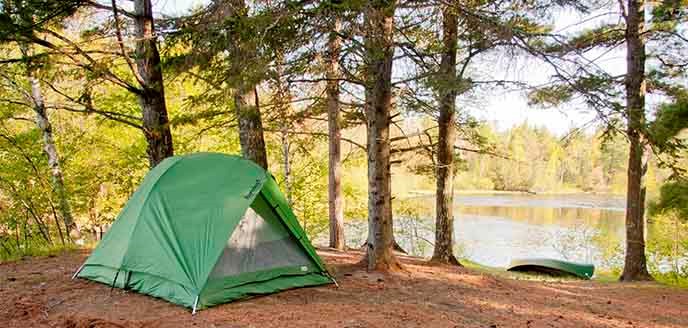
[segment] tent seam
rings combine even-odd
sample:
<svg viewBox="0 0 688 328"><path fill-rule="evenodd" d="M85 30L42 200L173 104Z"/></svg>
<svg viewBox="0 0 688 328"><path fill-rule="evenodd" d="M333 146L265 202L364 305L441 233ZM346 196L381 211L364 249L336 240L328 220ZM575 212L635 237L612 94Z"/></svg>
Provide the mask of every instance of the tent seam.
<svg viewBox="0 0 688 328"><path fill-rule="evenodd" d="M310 258L317 265L321 272L327 272L327 269L321 264L319 260L315 258L308 250L304 244L303 240L304 236L303 235L297 236L291 227L285 222L283 217L277 209L280 207L279 204L274 206L270 204L270 203L265 196L261 189L260 195L266 199L266 201L273 212L279 219L281 223L290 233L293 238L296 239L301 248Z"/></svg>
<svg viewBox="0 0 688 328"><path fill-rule="evenodd" d="M211 273L212 275L212 270L210 270L205 278L204 282L198 291L198 296L202 305L203 300L200 297L205 289L208 283ZM263 175L259 190L263 191L262 190L267 179L267 174L268 174L267 170L261 168ZM260 192L255 192L252 196L248 205L244 210L244 213L249 209L255 200L256 197L262 193ZM213 267L216 265L222 255L223 252L220 252L217 257L213 263ZM234 231L232 229L227 237L228 241Z"/></svg>
<svg viewBox="0 0 688 328"><path fill-rule="evenodd" d="M151 194L155 189L159 182L164 176L168 174L168 172L180 162L184 158L175 156L173 158L177 160L167 168L165 170L153 183L150 190L146 195L141 207L143 209L148 202ZM141 212L139 211L137 214L137 218L136 222L133 227L131 235L129 236L129 240L131 240L134 234L137 230L140 220L140 216ZM120 270L124 264L124 259L127 258L130 248L131 243L128 243L120 264ZM175 282L181 285L185 285L178 282ZM138 272L143 272L142 270Z"/></svg>
<svg viewBox="0 0 688 328"><path fill-rule="evenodd" d="M252 284L256 284L263 283L286 277L302 277L312 275L323 275L322 272L312 271L311 272L301 273L283 273L270 278L263 279L257 280L246 281L228 288L224 288L222 291L235 289L241 287ZM324 277L329 278L328 275Z"/></svg>

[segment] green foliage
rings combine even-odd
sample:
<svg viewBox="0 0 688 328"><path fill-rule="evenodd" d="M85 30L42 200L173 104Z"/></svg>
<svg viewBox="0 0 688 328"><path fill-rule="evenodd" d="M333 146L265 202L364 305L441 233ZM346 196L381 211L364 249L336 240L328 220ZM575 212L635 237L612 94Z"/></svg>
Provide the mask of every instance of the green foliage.
<svg viewBox="0 0 688 328"><path fill-rule="evenodd" d="M592 237L592 243L594 243L600 252L598 255L598 260L601 267L607 270L618 279L622 271L625 253L622 240L609 229L601 229Z"/></svg>
<svg viewBox="0 0 688 328"><path fill-rule="evenodd" d="M282 167L284 159L281 155L272 157L271 171L276 176L281 188L292 200L292 208L304 229L310 236L316 236L326 231L329 223L328 212L327 189L328 179L327 152L315 152L311 149L305 148L304 140L292 140L292 147L296 146L295 150L290 152L290 164L291 168L290 185L287 185ZM323 148L321 143L318 148Z"/></svg>
<svg viewBox="0 0 688 328"><path fill-rule="evenodd" d="M535 90L529 94L529 105L538 105L548 107L558 106L571 100L573 96L573 92L569 86L559 85L553 85L555 86L543 87Z"/></svg>
<svg viewBox="0 0 688 328"><path fill-rule="evenodd" d="M667 182L660 187L658 199L650 203L648 214L652 216L657 216L666 215L675 216L679 219L688 222L688 181L682 179L677 181Z"/></svg>
<svg viewBox="0 0 688 328"><path fill-rule="evenodd" d="M0 174L0 241L5 251L28 249L36 247L46 247L59 244L65 231L57 223L57 217L54 210L56 206L51 197L51 185L47 177L47 162L41 152L40 133L30 125L27 130L13 131L5 127L0 129L0 165L4 168Z"/></svg>
<svg viewBox="0 0 688 328"><path fill-rule="evenodd" d="M76 245L71 244L46 246L40 245L33 243L28 243L28 245L17 245L10 242L1 243L0 252L0 263L20 260L25 257L41 257L46 256L50 257L60 255L78 249Z"/></svg>
<svg viewBox="0 0 688 328"><path fill-rule="evenodd" d="M685 96L678 99L673 103L665 104L661 107L654 122L651 127L651 134L657 144L661 145L665 144L677 136L684 129L688 129L688 95Z"/></svg>
<svg viewBox="0 0 688 328"><path fill-rule="evenodd" d="M688 262L686 262L686 256L688 253L688 223L685 218L681 218L679 213L675 211L666 211L659 214L653 215L651 224L649 225L647 247L651 260L649 263L649 268L651 272L661 274L666 278L673 278L674 283L688 280Z"/></svg>
<svg viewBox="0 0 688 328"><path fill-rule="evenodd" d="M562 43L558 43L550 44L545 47L544 51L550 53L555 53L559 55L569 52L584 52L596 48L603 48L611 49L624 42L624 26L619 24L605 24L594 28L584 30Z"/></svg>
<svg viewBox="0 0 688 328"><path fill-rule="evenodd" d="M64 19L74 14L84 2L80 0L3 0L0 3L0 42L29 40L35 37L34 32L46 26L58 24Z"/></svg>
<svg viewBox="0 0 688 328"><path fill-rule="evenodd" d="M674 174L674 178L679 178L685 175L687 168L681 165L681 159L685 157L685 152L688 148L688 142L682 132L688 128L688 95L685 90L681 90L678 97L671 103L663 104L658 111L655 119L650 126L648 133L653 145L662 156L660 157L663 165L672 169Z"/></svg>
<svg viewBox="0 0 688 328"><path fill-rule="evenodd" d="M668 24L668 26L662 26L666 29L671 29L676 28L681 21L686 19L686 15L688 15L688 10L685 9L688 7L688 1L684 0L666 0L662 1L658 1L657 5L653 6L652 15L652 19L655 24L663 23L664 24Z"/></svg>
<svg viewBox="0 0 688 328"><path fill-rule="evenodd" d="M490 143L494 144L496 153L505 155L504 157L467 153L462 158L465 162L456 179L457 189L489 189L509 191L530 191L543 192L572 191L572 190L622 193L625 185L625 172L627 144L620 136L606 136L601 132L591 134L574 130L562 139L542 128L530 126L525 123L502 132L490 131L488 127L483 127L482 134L489 135Z"/></svg>

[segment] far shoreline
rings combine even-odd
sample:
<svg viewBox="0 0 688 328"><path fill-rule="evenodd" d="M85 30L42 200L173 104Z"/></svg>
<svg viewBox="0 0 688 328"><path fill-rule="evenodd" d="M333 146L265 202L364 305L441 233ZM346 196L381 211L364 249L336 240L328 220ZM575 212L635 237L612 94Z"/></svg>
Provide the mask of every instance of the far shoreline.
<svg viewBox="0 0 688 328"><path fill-rule="evenodd" d="M528 195L532 196L545 195L575 195L573 194L586 195L614 196L625 197L624 193L620 193L601 191L563 190L565 191L508 191L500 190L478 189L455 189L454 193L458 195ZM424 196L435 196L435 190L420 189L414 190L408 191L405 196L400 198Z"/></svg>

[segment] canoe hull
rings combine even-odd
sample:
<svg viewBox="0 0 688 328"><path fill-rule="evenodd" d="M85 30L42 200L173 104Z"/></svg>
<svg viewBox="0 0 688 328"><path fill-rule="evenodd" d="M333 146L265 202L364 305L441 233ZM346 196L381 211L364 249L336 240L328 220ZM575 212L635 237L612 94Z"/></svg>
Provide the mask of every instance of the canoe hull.
<svg viewBox="0 0 688 328"><path fill-rule="evenodd" d="M590 264L585 264L559 260L539 258L532 259L522 259L512 260L506 271L539 272L546 273L552 275L571 275L583 279L590 279L594 273L594 265Z"/></svg>

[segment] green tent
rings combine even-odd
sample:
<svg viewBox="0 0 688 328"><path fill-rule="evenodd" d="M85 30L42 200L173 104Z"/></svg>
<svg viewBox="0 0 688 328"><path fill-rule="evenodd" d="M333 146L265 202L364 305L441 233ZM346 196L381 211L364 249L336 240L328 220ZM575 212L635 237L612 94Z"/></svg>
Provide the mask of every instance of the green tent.
<svg viewBox="0 0 688 328"><path fill-rule="evenodd" d="M305 234L272 176L253 162L235 156L213 153L199 153L190 155L167 158L149 172L107 233L75 276L150 295L196 310L255 295L271 293L291 288L326 284L334 282Z"/></svg>

